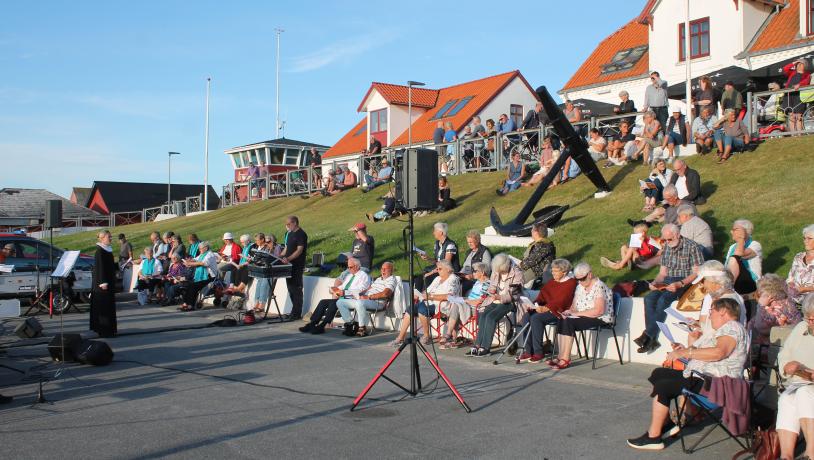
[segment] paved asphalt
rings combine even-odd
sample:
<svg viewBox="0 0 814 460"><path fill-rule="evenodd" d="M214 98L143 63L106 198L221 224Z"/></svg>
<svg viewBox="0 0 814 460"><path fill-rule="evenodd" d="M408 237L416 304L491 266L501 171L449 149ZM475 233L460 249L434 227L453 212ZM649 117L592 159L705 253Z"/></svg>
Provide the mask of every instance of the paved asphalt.
<svg viewBox="0 0 814 460"><path fill-rule="evenodd" d="M349 411L352 400L393 352L387 345L394 335L382 332L368 338L348 339L334 329L321 336L299 333L294 323L217 328L182 329L203 326L224 315L223 310L206 310L184 315L170 308L140 307L132 302L119 302L119 336L108 341L116 353L112 365L101 367L51 363L42 339L17 340L5 335L0 342L11 347L0 353L0 364L26 371L26 375L0 368L0 392L14 397L14 403L0 407L0 455L7 459L46 458L142 459L164 457L187 458L536 458L670 459L687 458L676 439L660 453L634 451L627 446L624 439L644 433L649 419L649 366L603 361L595 371L586 360L567 370L555 372L542 365L517 365L509 358L496 367L489 358L466 358L462 350L438 352L440 363L473 410L468 415L442 384L430 384L427 393L412 398L382 379L356 412ZM691 458L730 458L739 448L717 429ZM52 377L60 370L61 376L45 385L45 396L53 403L33 406L38 376ZM65 315L64 330L87 333L87 313ZM389 375L408 386L408 354L396 361ZM43 320L47 337L59 331L59 319ZM430 380L435 375L423 359L419 360L423 379Z"/></svg>

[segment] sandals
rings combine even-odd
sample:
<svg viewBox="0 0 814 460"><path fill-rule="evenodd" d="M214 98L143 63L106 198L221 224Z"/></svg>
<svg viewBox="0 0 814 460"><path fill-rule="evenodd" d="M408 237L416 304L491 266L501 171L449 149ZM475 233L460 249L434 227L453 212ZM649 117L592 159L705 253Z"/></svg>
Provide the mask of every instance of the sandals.
<svg viewBox="0 0 814 460"><path fill-rule="evenodd" d="M550 360L545 363L553 369L557 369L560 370L568 368L571 364L571 360L555 358Z"/></svg>
<svg viewBox="0 0 814 460"><path fill-rule="evenodd" d="M357 331L356 336L361 337L365 337L370 335L371 333L369 329L365 326L361 326Z"/></svg>

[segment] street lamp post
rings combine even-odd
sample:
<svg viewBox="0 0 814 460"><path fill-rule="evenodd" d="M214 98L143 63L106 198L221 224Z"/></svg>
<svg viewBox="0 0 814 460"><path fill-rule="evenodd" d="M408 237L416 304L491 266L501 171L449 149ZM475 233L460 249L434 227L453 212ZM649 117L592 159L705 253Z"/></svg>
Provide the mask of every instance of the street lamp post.
<svg viewBox="0 0 814 460"><path fill-rule="evenodd" d="M167 202L168 206L171 206L171 159L172 155L180 155L180 153L178 152L168 152L168 181L167 198Z"/></svg>
<svg viewBox="0 0 814 460"><path fill-rule="evenodd" d="M412 147L411 129L412 123L412 86L424 86L425 83L414 81L407 81L408 89L408 148Z"/></svg>

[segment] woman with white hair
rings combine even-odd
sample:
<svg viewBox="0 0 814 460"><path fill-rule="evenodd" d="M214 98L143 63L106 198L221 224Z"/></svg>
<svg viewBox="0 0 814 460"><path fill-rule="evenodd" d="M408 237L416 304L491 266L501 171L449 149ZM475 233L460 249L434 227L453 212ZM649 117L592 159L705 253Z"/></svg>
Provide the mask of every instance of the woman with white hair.
<svg viewBox="0 0 814 460"><path fill-rule="evenodd" d="M760 345L769 345L771 328L774 327L793 326L801 321L800 312L788 296L786 282L778 275L770 273L763 276L758 283L758 305L756 315L750 323L750 328L753 332L753 340Z"/></svg>
<svg viewBox="0 0 814 460"><path fill-rule="evenodd" d="M90 305L90 329L103 338L114 337L117 332L117 323L115 297L115 286L117 267L114 261L111 244L112 240L111 234L107 229L98 233L98 240L94 260L94 265L92 275L92 293Z"/></svg>
<svg viewBox="0 0 814 460"><path fill-rule="evenodd" d="M562 312L562 318L558 323L558 357L548 361L548 365L554 369L564 369L570 366L571 362L570 358L575 334L576 332L613 322L613 303L611 290L598 278L593 273L590 265L585 262L580 262L574 269L574 274L577 284L572 304L570 308Z"/></svg>
<svg viewBox="0 0 814 460"><path fill-rule="evenodd" d="M196 304L198 294L218 273L218 265L216 256L211 250L209 241L203 241L199 243L199 254L196 258L185 260L184 265L188 268L193 269L193 277L192 281L188 286L184 294L184 301L179 308L180 311L191 311L199 307Z"/></svg>
<svg viewBox="0 0 814 460"><path fill-rule="evenodd" d="M478 319L478 333L473 347L467 355L481 357L489 355L495 332L498 322L514 308L513 299L517 292L522 290L523 282L523 272L506 254L502 253L495 256L492 260L492 272L488 291L489 295L484 301L481 313ZM517 318L517 324L521 323L522 318ZM520 316L525 312L520 308Z"/></svg>
<svg viewBox="0 0 814 460"><path fill-rule="evenodd" d="M696 339L703 332L710 331L709 316L711 306L714 300L721 298L730 298L739 304L740 311L738 319L740 324L746 326L747 318L746 308L744 300L733 288L733 281L731 276L726 270L724 266L721 262L715 260L711 260L706 262L699 267L698 275L693 284L703 283L702 287L705 293L702 303L698 321L691 325L693 332L690 334L696 334Z"/></svg>
<svg viewBox="0 0 814 460"><path fill-rule="evenodd" d="M446 260L438 260L436 263L437 275L426 289L426 294L417 295L413 292L413 301L411 305L413 312L417 317L424 332L422 343L429 345L432 341L432 333L430 325L430 320L434 315L441 302L446 302L449 296L460 296L460 283L458 278L454 273L452 264ZM408 330L410 319L410 312L406 311L398 335L391 345L396 348L401 346Z"/></svg>
<svg viewBox="0 0 814 460"><path fill-rule="evenodd" d="M803 297L807 294L814 292L814 224L805 227L802 232L803 236L804 251L796 254L787 278L790 295L794 301L798 304L802 303Z"/></svg>
<svg viewBox="0 0 814 460"><path fill-rule="evenodd" d="M726 266L734 281L734 289L741 295L755 293L757 280L762 276L762 247L760 243L752 239L754 225L747 219L738 219L732 224L731 235L734 242L728 249L725 259Z"/></svg>
<svg viewBox="0 0 814 460"><path fill-rule="evenodd" d="M798 435L802 429L806 442L805 455L809 458L814 458L814 385L812 381L814 377L814 294L808 294L803 301L802 312L804 321L798 323L786 339L778 357L779 367L783 376L788 379L785 391L780 394L777 405L777 416L776 425L781 451L781 459L793 459Z"/></svg>

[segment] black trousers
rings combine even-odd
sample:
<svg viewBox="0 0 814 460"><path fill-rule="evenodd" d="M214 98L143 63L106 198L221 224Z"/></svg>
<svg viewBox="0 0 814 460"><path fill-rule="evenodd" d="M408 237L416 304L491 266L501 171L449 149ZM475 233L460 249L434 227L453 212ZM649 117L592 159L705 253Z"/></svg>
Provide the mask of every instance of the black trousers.
<svg viewBox="0 0 814 460"><path fill-rule="evenodd" d="M290 316L298 318L302 316L303 299L304 295L303 288L303 271L293 271L291 277L286 279L286 283L290 299L291 299L292 305Z"/></svg>
<svg viewBox="0 0 814 460"><path fill-rule="evenodd" d="M679 396L685 388L693 392L700 391L704 383L703 379L695 377L685 378L682 371L666 368L655 368L648 379L654 387L650 396L652 397L656 396L660 404L669 407L670 401Z"/></svg>
<svg viewBox="0 0 814 460"><path fill-rule="evenodd" d="M212 279L206 279L208 280L199 281L190 283L184 295L184 303L190 306L194 306L196 302L198 294Z"/></svg>
<svg viewBox="0 0 814 460"><path fill-rule="evenodd" d="M311 316L310 324L315 325L319 324L324 325L329 324L335 317L338 309L337 304L337 299L321 299Z"/></svg>
<svg viewBox="0 0 814 460"><path fill-rule="evenodd" d="M580 317L564 318L559 320L558 325L558 334L569 336L574 336L575 332L590 329L605 324L605 322L598 318Z"/></svg>

